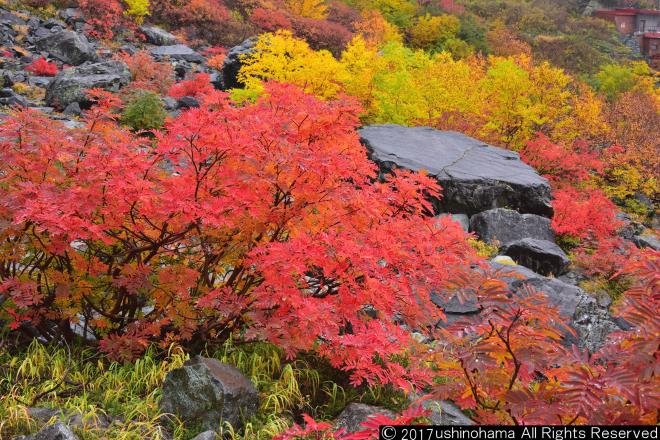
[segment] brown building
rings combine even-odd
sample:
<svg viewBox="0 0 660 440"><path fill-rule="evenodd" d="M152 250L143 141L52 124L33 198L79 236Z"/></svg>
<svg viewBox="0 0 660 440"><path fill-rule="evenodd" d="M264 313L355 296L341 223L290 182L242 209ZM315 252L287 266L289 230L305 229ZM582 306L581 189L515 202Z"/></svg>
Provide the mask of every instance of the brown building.
<svg viewBox="0 0 660 440"><path fill-rule="evenodd" d="M656 69L660 69L660 32L648 32L641 35L640 40L640 47L642 54L650 60L650 65Z"/></svg>
<svg viewBox="0 0 660 440"><path fill-rule="evenodd" d="M594 11L593 16L613 22L615 24L617 31L623 34L639 34L649 32L653 33L660 32L660 10L654 9L620 8L616 9L603 9Z"/></svg>

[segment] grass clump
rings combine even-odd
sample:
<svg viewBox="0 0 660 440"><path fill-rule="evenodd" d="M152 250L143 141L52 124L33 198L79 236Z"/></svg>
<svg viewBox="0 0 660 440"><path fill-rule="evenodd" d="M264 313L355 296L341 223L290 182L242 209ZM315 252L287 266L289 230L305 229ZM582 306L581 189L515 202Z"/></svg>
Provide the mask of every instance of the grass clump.
<svg viewBox="0 0 660 440"><path fill-rule="evenodd" d="M141 90L132 95L122 113L121 122L134 130L150 130L157 129L163 126L167 114L165 110L164 105L159 95L151 91Z"/></svg>
<svg viewBox="0 0 660 440"><path fill-rule="evenodd" d="M109 362L93 348L44 345L35 341L21 350L0 350L0 439L35 432L46 423L61 420L69 423L82 440L116 439L121 440L164 439L187 440L199 433L178 419L159 413L162 382L168 372L183 365L189 357L180 347L173 347L165 354L151 347L145 355L132 363ZM284 431L294 422L300 422L304 412L320 420L332 420L350 401L360 401L399 410L405 406L405 395L390 388L351 388L347 377L320 359L310 355L289 361L278 347L265 343L235 344L230 340L217 350L202 354L236 366L254 383L260 393L260 407L240 431L226 424L221 433L226 438L234 440L266 440ZM40 420L34 417L31 408L44 408L58 411L50 420ZM79 423L71 424L72 416L77 414Z"/></svg>

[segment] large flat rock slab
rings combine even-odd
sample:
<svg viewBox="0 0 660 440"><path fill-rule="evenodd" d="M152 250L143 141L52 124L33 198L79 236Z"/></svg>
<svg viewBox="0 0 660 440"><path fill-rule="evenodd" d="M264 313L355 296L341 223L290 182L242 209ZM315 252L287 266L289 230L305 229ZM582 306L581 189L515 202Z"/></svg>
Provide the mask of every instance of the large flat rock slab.
<svg viewBox="0 0 660 440"><path fill-rule="evenodd" d="M494 208L507 208L548 217L552 216L551 191L548 181L537 173L533 168L521 161L517 153L489 145L457 132L441 131L426 127L408 127L391 124L367 126L359 130L361 140L368 150L371 159L378 164L382 172L389 172L396 167L414 170L425 170L431 175L436 177L443 188L443 199L433 201L437 212L463 213L470 215Z"/></svg>

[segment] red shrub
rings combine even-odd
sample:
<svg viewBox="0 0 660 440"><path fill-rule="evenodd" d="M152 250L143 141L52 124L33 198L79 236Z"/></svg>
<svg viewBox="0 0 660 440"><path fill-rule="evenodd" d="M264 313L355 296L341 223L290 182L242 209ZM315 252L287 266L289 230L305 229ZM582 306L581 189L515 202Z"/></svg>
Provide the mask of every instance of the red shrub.
<svg viewBox="0 0 660 440"><path fill-rule="evenodd" d="M602 172L604 166L596 151L590 151L588 144L580 141L569 147L553 143L547 136L539 133L535 140L527 142L520 152L521 158L556 185L572 184L584 182L594 175Z"/></svg>
<svg viewBox="0 0 660 440"><path fill-rule="evenodd" d="M233 46L253 34L252 25L240 19L234 18L225 4L220 0L152 0L152 16L158 21L165 22L176 28L180 29L190 40L203 41L224 46Z"/></svg>
<svg viewBox="0 0 660 440"><path fill-rule="evenodd" d="M139 89L144 90L150 90L164 95L174 84L174 71L172 65L168 63L155 61L148 51L139 51L132 55L123 53L118 55L118 58L127 64L132 76L132 81L126 89L131 90Z"/></svg>
<svg viewBox="0 0 660 440"><path fill-rule="evenodd" d="M172 86L167 94L175 98L181 98L185 96L199 97L215 90L210 81L210 75L203 73L197 73L194 77L182 81Z"/></svg>
<svg viewBox="0 0 660 440"><path fill-rule="evenodd" d="M254 25L267 32L272 32L281 29L286 29L290 30L292 26L291 22L285 13L281 11L270 9L260 8L256 8L250 16L250 20Z"/></svg>
<svg viewBox="0 0 660 440"><path fill-rule="evenodd" d="M362 17L359 11L340 1L333 1L328 4L327 15L327 20L339 24L348 30L354 31L354 24L362 20Z"/></svg>
<svg viewBox="0 0 660 440"><path fill-rule="evenodd" d="M121 1L117 0L80 0L79 5L83 12L86 22L88 34L95 38L104 39L112 39L115 34L123 29L134 30L135 24L124 13L124 7Z"/></svg>
<svg viewBox="0 0 660 440"><path fill-rule="evenodd" d="M26 67L26 70L40 76L55 76L58 71L57 65L54 63L48 62L44 57L40 57L32 62L31 64Z"/></svg>
<svg viewBox="0 0 660 440"><path fill-rule="evenodd" d="M598 240L587 240L580 245L574 252L575 258L575 264L583 270L588 276L600 276L609 278L619 271L624 264L628 261L635 250L633 245L619 237L609 237Z"/></svg>
<svg viewBox="0 0 660 440"><path fill-rule="evenodd" d="M85 128L71 129L31 109L8 116L0 127L0 219L0 243L0 266L13 269L0 271L0 291L7 300L0 304L0 320L33 335L41 332L46 337L75 339L71 326L85 315L87 329L102 341L102 348L122 358L135 357L149 342L179 343L192 348L221 343L230 337L276 343L291 357L301 351L315 351L336 368L350 372L353 383L390 383L399 388L430 381L426 365L412 361L418 349L407 328L431 329L443 313L430 301L430 291L457 278L475 260L461 228L449 221L441 224L423 214L431 207L424 194L438 195L437 181L420 173L400 172L383 182L376 180L376 166L370 162L356 132L359 110L353 101L324 102L289 85L269 84L264 95L256 104L234 107L225 93L214 91L211 105L185 111L149 142L116 125L110 112L118 103L107 95L96 98L101 103L87 112ZM32 268L19 278L14 276L18 264ZM375 313L365 313L364 305L369 304Z"/></svg>
<svg viewBox="0 0 660 440"><path fill-rule="evenodd" d="M600 189L594 189L580 190L570 187L554 190L555 199L553 203L555 213L552 222L552 227L558 234L571 236L580 239L592 238L597 240L609 238L615 235L618 228L623 225L615 216L617 211L616 207Z"/></svg>
<svg viewBox="0 0 660 440"><path fill-rule="evenodd" d="M306 40L312 48L317 50L322 49L327 49L337 56L343 50L353 37L352 32L342 25L327 20L323 20L301 17L296 17L293 21L293 27L294 31L297 36Z"/></svg>

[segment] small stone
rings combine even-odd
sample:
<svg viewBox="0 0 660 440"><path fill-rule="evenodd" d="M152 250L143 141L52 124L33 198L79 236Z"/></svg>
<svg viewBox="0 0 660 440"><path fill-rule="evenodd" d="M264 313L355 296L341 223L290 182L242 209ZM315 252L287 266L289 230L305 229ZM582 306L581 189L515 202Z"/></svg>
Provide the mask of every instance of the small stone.
<svg viewBox="0 0 660 440"><path fill-rule="evenodd" d="M344 428L346 433L352 433L361 430L361 425L370 418L376 415L384 415L391 418L395 418L395 414L391 411L387 409L365 404L353 402L346 406L346 407L336 419L335 426L337 429Z"/></svg>
<svg viewBox="0 0 660 440"><path fill-rule="evenodd" d="M216 440L218 437L216 433L216 432L209 430L210 431L206 431L199 434L190 440Z"/></svg>
<svg viewBox="0 0 660 440"><path fill-rule="evenodd" d="M34 434L30 435L24 437L24 440L80 440L73 432L69 427L61 423L55 423L55 424L47 426L38 432Z"/></svg>
<svg viewBox="0 0 660 440"><path fill-rule="evenodd" d="M521 265L531 269L540 274L545 275L551 274L555 276L561 275L567 271L570 264L570 260L561 248L551 241L528 238L523 239L511 242L502 248L503 253L516 261Z"/></svg>
<svg viewBox="0 0 660 440"><path fill-rule="evenodd" d="M208 430L219 430L223 422L228 422L235 428L241 428L243 419L248 418L255 414L258 406L258 393L252 382L233 366L221 363L216 359L197 356L189 361L181 368L176 369L168 373L163 384L160 408L162 413L174 414L187 423L194 424Z"/></svg>
<svg viewBox="0 0 660 440"><path fill-rule="evenodd" d="M139 31L143 33L148 43L153 44L159 46L164 46L175 45L177 42L177 38L172 34L160 28L153 26L140 26Z"/></svg>
<svg viewBox="0 0 660 440"><path fill-rule="evenodd" d="M504 265L516 265L515 261L510 257L505 255L496 255L492 260L493 262Z"/></svg>

